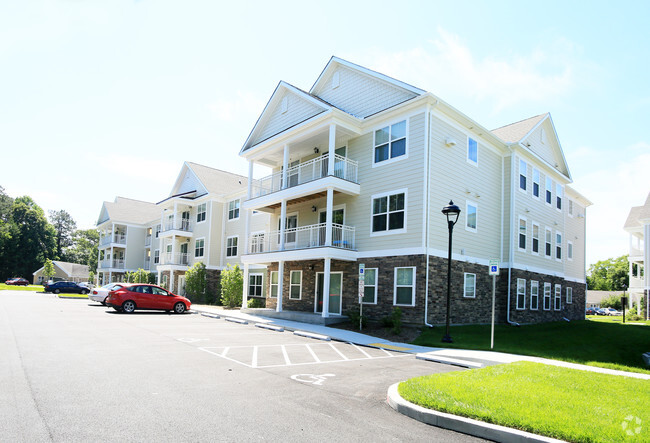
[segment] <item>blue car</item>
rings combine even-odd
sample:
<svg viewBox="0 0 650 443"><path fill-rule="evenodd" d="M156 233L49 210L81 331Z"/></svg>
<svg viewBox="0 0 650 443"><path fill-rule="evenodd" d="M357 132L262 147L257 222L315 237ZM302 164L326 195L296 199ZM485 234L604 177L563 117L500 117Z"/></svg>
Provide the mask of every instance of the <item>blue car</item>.
<svg viewBox="0 0 650 443"><path fill-rule="evenodd" d="M68 281L60 281L50 284L43 285L45 292L51 292L55 294L64 293L72 293L87 294L90 292L89 288L80 285L74 282Z"/></svg>

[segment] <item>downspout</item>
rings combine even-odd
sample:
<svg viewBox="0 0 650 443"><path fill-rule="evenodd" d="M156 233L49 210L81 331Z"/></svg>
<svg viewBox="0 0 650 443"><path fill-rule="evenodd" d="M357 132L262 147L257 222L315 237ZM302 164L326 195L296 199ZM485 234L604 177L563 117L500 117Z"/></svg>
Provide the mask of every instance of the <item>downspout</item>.
<svg viewBox="0 0 650 443"><path fill-rule="evenodd" d="M519 326L519 324L510 320L511 291L512 267L514 264L514 244L515 240L513 235L514 231L515 205L514 197L516 189L515 176L514 172L515 164L515 155L514 150L511 146L511 164L510 173L511 177L510 200L510 218L509 253L508 281L507 294L507 323L512 325Z"/></svg>
<svg viewBox="0 0 650 443"><path fill-rule="evenodd" d="M430 146L429 139L430 141L431 113L431 109L427 107L426 115L425 136L424 141L426 153L425 175L426 185L426 198L425 209L426 213L425 240L426 269L425 278L425 299L424 320L424 324L429 327L434 326L428 322L428 309L429 287L430 253L429 252L430 240L429 236L430 214L430 176ZM435 106L438 102L436 101Z"/></svg>

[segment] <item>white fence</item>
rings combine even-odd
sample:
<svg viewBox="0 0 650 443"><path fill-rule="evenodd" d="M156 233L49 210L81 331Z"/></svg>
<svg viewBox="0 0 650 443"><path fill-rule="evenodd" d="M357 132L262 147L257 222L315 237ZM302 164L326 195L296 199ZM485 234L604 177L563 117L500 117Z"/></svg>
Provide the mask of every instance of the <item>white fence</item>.
<svg viewBox="0 0 650 443"><path fill-rule="evenodd" d="M249 249L248 253L253 254L279 251L320 247L325 246L326 240L326 223L304 226L285 230L284 237L284 249L281 248L281 236L280 231L274 231L263 233L252 234L249 239ZM346 249L355 249L355 228L338 224L332 224L332 242L331 246Z"/></svg>

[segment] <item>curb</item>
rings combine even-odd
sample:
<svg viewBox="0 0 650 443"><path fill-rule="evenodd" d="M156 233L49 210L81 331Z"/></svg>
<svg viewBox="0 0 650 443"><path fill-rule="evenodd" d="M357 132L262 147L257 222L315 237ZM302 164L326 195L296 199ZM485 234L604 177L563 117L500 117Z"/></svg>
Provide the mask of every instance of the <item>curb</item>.
<svg viewBox="0 0 650 443"><path fill-rule="evenodd" d="M451 430L465 434L500 442L516 443L521 442L563 442L559 440L523 431L442 412L421 407L407 401L400 396L398 392L398 382L389 387L387 394L387 402L394 410L411 418L430 425Z"/></svg>
<svg viewBox="0 0 650 443"><path fill-rule="evenodd" d="M294 330L294 335L302 336L304 337L321 340L326 341L331 341L331 337L319 334L304 331L300 331L296 330L295 332Z"/></svg>
<svg viewBox="0 0 650 443"><path fill-rule="evenodd" d="M284 332L285 328L280 326L268 325L269 324L260 323L256 323L255 326L256 327L271 330L278 332Z"/></svg>
<svg viewBox="0 0 650 443"><path fill-rule="evenodd" d="M224 320L227 321L236 323L241 324L247 325L248 323L248 321L234 317L224 317Z"/></svg>

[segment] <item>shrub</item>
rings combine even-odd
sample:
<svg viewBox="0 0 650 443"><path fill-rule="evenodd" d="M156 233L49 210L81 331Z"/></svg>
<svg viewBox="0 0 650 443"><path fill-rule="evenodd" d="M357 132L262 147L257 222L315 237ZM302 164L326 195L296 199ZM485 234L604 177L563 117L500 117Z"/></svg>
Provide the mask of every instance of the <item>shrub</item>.
<svg viewBox="0 0 650 443"><path fill-rule="evenodd" d="M601 302L601 306L602 308L611 307L617 310L622 310L621 297L613 294L608 297L603 299Z"/></svg>
<svg viewBox="0 0 650 443"><path fill-rule="evenodd" d="M365 316L361 316L358 310L354 309L351 309L345 313L353 325L357 328L361 322L362 327L366 327L367 325L367 319Z"/></svg>
<svg viewBox="0 0 650 443"><path fill-rule="evenodd" d="M393 311L391 315L392 323L392 327L391 331L392 333L397 335L401 333L401 329L402 321L401 322L402 313L401 309L396 307Z"/></svg>
<svg viewBox="0 0 650 443"><path fill-rule="evenodd" d="M205 303L206 299L207 277L206 268L205 264L201 262L196 262L185 274L186 279L185 283L186 287L186 292L191 301L194 302Z"/></svg>
<svg viewBox="0 0 650 443"><path fill-rule="evenodd" d="M227 268L221 272L221 300L224 306L232 307L241 306L242 302L243 286L243 273L241 269L238 265L232 266L230 263Z"/></svg>
<svg viewBox="0 0 650 443"><path fill-rule="evenodd" d="M265 299L257 298L250 298L247 303L247 307L250 308L264 308L266 307L266 303Z"/></svg>

